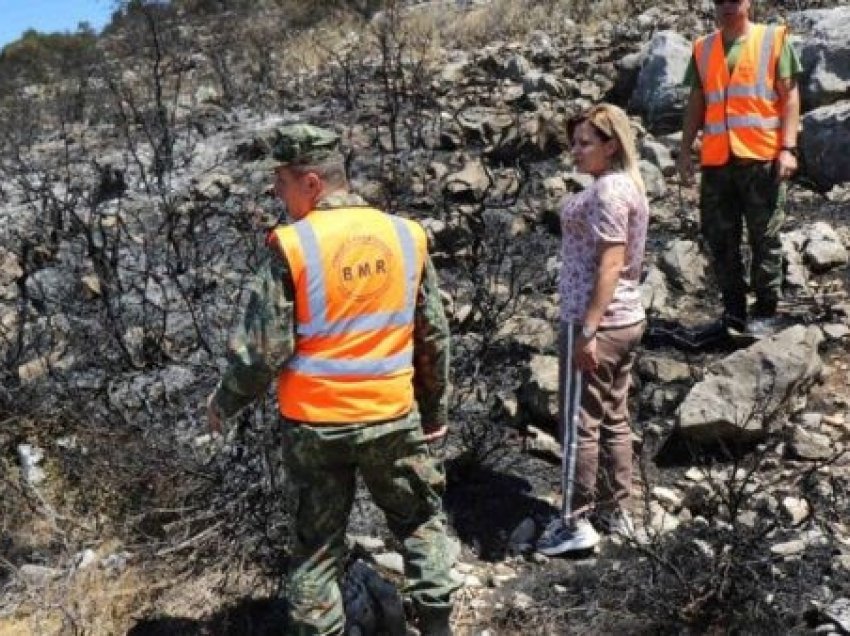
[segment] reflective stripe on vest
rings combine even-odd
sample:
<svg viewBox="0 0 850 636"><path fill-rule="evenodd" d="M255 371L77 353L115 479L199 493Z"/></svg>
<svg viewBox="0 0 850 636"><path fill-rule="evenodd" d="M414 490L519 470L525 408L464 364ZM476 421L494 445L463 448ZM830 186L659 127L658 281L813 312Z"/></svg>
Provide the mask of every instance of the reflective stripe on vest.
<svg viewBox="0 0 850 636"><path fill-rule="evenodd" d="M785 34L784 27L753 25L751 33L741 47L741 52L735 67L730 74L720 31L711 34L696 43L694 54L703 90L706 108L703 127L702 164L708 166L725 164L731 155L760 160L773 160L779 152L781 123L779 97L774 87L775 79L770 72L776 68L778 54Z"/></svg>
<svg viewBox="0 0 850 636"><path fill-rule="evenodd" d="M338 360L297 355L290 360L288 367L303 374L337 376L373 376L390 374L402 371L411 366L412 362L412 349L408 349L398 354L378 359L348 359Z"/></svg>
<svg viewBox="0 0 850 636"><path fill-rule="evenodd" d="M705 132L709 134L719 134L725 132L730 129L741 128L755 128L767 130L772 130L781 128L781 120L777 117L764 118L756 116L731 116L724 122L716 124L709 124L704 127Z"/></svg>

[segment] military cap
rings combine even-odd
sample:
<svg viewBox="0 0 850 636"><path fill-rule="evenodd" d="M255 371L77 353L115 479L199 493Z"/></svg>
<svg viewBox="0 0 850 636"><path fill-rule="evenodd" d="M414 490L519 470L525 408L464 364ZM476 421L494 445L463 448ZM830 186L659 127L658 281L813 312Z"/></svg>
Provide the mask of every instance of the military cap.
<svg viewBox="0 0 850 636"><path fill-rule="evenodd" d="M342 158L339 148L339 136L332 131L308 124L292 124L279 127L276 132L271 151L271 156L266 163L277 166L286 165L307 165L321 163L331 160Z"/></svg>

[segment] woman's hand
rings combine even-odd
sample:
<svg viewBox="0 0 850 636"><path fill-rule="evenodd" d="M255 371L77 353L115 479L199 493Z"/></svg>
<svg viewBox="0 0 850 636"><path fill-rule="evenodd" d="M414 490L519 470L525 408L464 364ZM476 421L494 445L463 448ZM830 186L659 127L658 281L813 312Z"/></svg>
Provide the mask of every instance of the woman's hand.
<svg viewBox="0 0 850 636"><path fill-rule="evenodd" d="M435 423L422 424L425 442L431 444L443 439L448 434L448 425L444 423L434 422Z"/></svg>
<svg viewBox="0 0 850 636"><path fill-rule="evenodd" d="M591 372L595 370L599 363L597 355L597 341L596 334L587 339L583 334L580 334L576 341L574 356L574 361L577 368L584 372Z"/></svg>
<svg viewBox="0 0 850 636"><path fill-rule="evenodd" d="M216 403L215 398L216 393L214 391L208 398L206 403L207 411L207 418L210 431L213 436L214 437L222 433L222 429L223 417Z"/></svg>

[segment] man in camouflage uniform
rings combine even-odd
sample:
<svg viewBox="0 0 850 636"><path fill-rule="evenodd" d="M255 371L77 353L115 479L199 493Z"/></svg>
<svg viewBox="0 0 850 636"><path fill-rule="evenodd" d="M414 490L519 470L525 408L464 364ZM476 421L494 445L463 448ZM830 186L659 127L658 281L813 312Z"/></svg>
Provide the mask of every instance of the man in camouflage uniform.
<svg viewBox="0 0 850 636"><path fill-rule="evenodd" d="M458 586L449 574L455 549L448 537L440 500L446 483L440 461L432 453L428 443L443 437L447 430L447 399L449 360L449 332L434 268L426 253L415 303L413 322L413 409L398 419L378 422L351 422L315 425L282 417L286 466L298 497L294 533L294 547L287 579L287 599L291 607L289 634L342 634L345 620L338 581L344 556L346 528L355 493L355 471L359 471L378 506L384 511L390 529L404 546L406 593L412 599L422 634L449 634L450 596ZM213 432L221 429L221 422L258 398L298 351L296 292L290 265L281 246L270 240L268 259L258 273L241 322L228 347L228 367L209 401L208 418ZM304 124L281 127L273 151L276 195L287 205L290 216L299 219L320 210L349 209L369 206L361 197L349 191L335 133Z"/></svg>
<svg viewBox="0 0 850 636"><path fill-rule="evenodd" d="M724 308L723 322L731 333L747 332L754 336L769 335L775 327L777 304L781 294L783 264L780 231L784 218L787 181L797 169L797 140L799 124L799 92L795 80L802 66L787 37L783 38L773 69L765 75L774 78L763 86L745 87L732 84L754 71L743 66L744 52L761 28L776 33L777 25L759 25L750 21L751 0L714 0L719 30L705 38L703 59L692 56L685 78L690 94L685 114L678 166L682 182L690 184L694 173L691 151L698 132L703 129L703 161L700 191L701 230L712 253L715 272L723 298ZM775 152L770 156L739 156L740 148L733 147L726 161L706 161L706 137L713 127L725 129L727 136L746 126L770 129L777 135ZM747 287L741 251L742 228L746 222L751 254L750 287L755 293L756 303L747 310ZM730 111L730 103L744 93L747 87L758 97L772 95L768 106L757 103L742 115L740 109ZM727 109L724 123L709 123L708 113L720 101ZM710 48L721 45L725 68L708 64ZM727 74L727 81L721 97L705 87L712 84L721 72ZM771 59L767 49L761 55L766 66ZM776 117L765 117L765 111L776 110ZM765 123L754 124L746 120L760 120Z"/></svg>

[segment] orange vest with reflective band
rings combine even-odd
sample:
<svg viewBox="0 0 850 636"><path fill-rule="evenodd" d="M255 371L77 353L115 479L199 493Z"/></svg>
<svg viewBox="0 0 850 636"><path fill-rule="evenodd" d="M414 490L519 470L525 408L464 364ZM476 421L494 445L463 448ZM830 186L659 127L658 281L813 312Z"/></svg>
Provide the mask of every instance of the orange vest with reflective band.
<svg viewBox="0 0 850 636"><path fill-rule="evenodd" d="M775 88L777 64L786 35L785 26L754 24L742 46L740 56L731 75L728 69L721 32L717 31L696 41L694 48L694 57L700 77L706 105L700 163L705 166L725 165L732 156L766 161L776 159L781 148L781 103Z"/></svg>
<svg viewBox="0 0 850 636"><path fill-rule="evenodd" d="M274 235L289 264L295 291L296 327L295 352L278 378L278 401L281 414L288 419L315 424L338 424L379 422L404 416L413 408L413 333L415 304L427 253L427 237L419 224L368 207L315 210L297 223L274 230Z"/></svg>

